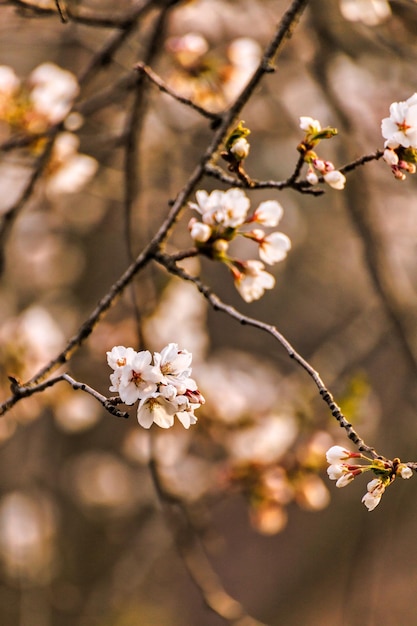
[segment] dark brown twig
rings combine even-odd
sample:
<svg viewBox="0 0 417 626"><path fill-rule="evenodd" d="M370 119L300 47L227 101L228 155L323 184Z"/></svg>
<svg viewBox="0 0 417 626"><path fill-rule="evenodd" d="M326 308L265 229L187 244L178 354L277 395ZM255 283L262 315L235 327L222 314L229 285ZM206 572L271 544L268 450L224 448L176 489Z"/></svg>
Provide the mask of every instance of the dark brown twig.
<svg viewBox="0 0 417 626"><path fill-rule="evenodd" d="M375 458L381 458L372 446L367 445L344 416L339 406L336 404L332 395L325 385L319 374L308 361L301 356L294 348L288 340L281 334L275 326L263 322L255 318L249 317L241 313L231 305L226 304L215 294L197 277L192 276L180 267L167 255L160 253L155 255L155 259L171 273L185 280L192 282L202 294L210 303L214 310L221 311L225 313L243 325L247 325L263 331L275 338L285 350L290 358L303 368L314 381L322 398L329 408L333 416L338 422L341 427L346 431L348 437L358 448L361 452L365 452Z"/></svg>

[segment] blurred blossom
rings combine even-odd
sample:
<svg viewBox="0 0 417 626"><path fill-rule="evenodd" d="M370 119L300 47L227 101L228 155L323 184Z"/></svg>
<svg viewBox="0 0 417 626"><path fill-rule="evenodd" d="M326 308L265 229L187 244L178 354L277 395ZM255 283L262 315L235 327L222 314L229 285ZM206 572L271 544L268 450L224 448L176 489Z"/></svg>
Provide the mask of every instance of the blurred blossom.
<svg viewBox="0 0 417 626"><path fill-rule="evenodd" d="M206 404L201 411L205 414L205 419L218 420L227 424L233 424L255 418L272 409L276 399L276 377L278 373L259 359L246 353L237 351L223 351L203 364L198 365L195 370L202 385L202 390L206 400Z"/></svg>
<svg viewBox="0 0 417 626"><path fill-rule="evenodd" d="M255 529L259 532L266 535L272 535L281 532L285 527L287 523L288 517L286 510L282 507L274 503L265 502L258 506L250 508L250 520Z"/></svg>
<svg viewBox="0 0 417 626"><path fill-rule="evenodd" d="M298 461L307 467L317 469L324 467L324 459L326 451L333 445L333 439L331 435L325 431L318 431L311 436L306 442L298 447L296 452Z"/></svg>
<svg viewBox="0 0 417 626"><path fill-rule="evenodd" d="M135 429L131 429L125 437L122 446L122 451L124 455L130 462L139 464L140 465L144 465L148 464L151 458L151 437L149 432L147 431ZM170 434L169 430L166 434ZM188 432L184 430L183 432Z"/></svg>
<svg viewBox="0 0 417 626"><path fill-rule="evenodd" d="M49 360L54 357L64 343L64 336L61 330L46 309L40 306L34 305L18 316L5 321L0 328L0 342L1 346L0 361L5 371L9 374L23 378L27 377L42 366Z"/></svg>
<svg viewBox="0 0 417 626"><path fill-rule="evenodd" d="M230 61L230 64L226 71L226 79L223 87L226 99L229 102L236 98L245 86L258 66L261 58L261 46L254 40L247 37L242 37L234 40L229 46L227 50L227 55Z"/></svg>
<svg viewBox="0 0 417 626"><path fill-rule="evenodd" d="M93 427L100 419L102 408L98 402L90 396L85 393L79 392L75 393L69 390L65 395L61 393L54 405L54 417L57 424L60 429L67 433L77 433L85 431Z"/></svg>
<svg viewBox="0 0 417 626"><path fill-rule="evenodd" d="M92 512L96 511L114 516L124 515L134 507L137 501L138 491L133 472L119 459L114 455L104 452L89 452L79 456L73 463L70 469L69 476L75 498L85 507Z"/></svg>
<svg viewBox="0 0 417 626"><path fill-rule="evenodd" d="M368 26L375 26L388 19L391 15L391 10L389 2L386 0L340 0L340 9L343 16L347 20L355 22L359 21L362 22Z"/></svg>
<svg viewBox="0 0 417 626"><path fill-rule="evenodd" d="M61 121L70 110L73 101L78 94L79 90L77 79L71 72L67 71L52 63L47 62L40 65L31 73L28 80L30 87L30 92L29 96L35 111L44 117L48 123L53 124Z"/></svg>
<svg viewBox="0 0 417 626"><path fill-rule="evenodd" d="M170 38L167 42L167 49L170 53L176 66L170 77L170 82L173 88L185 96L204 106L216 109L221 109L233 100L247 83L259 63L261 54L260 46L250 38L238 38L231 42L227 48L225 55L211 50L207 41L201 34L191 32L182 36Z"/></svg>
<svg viewBox="0 0 417 626"><path fill-rule="evenodd" d="M54 571L55 549L55 538L57 522L55 509L50 500L43 494L32 496L16 491L3 497L0 501L0 557L3 562L4 568L8 576L21 584L37 585L49 583Z"/></svg>
<svg viewBox="0 0 417 626"><path fill-rule="evenodd" d="M262 487L265 492L265 496L267 500L271 500L281 505L285 505L292 501L294 494L294 489L288 478L286 471L282 467L274 466L273 467L267 468L262 473Z"/></svg>
<svg viewBox="0 0 417 626"><path fill-rule="evenodd" d="M262 463L267 464L278 460L288 449L294 442L298 433L298 427L295 418L290 415L271 415L259 419L255 424L229 433L226 437L225 444L230 453L231 457L234 461L245 462Z"/></svg>
<svg viewBox="0 0 417 626"><path fill-rule="evenodd" d="M330 501L330 494L327 488L323 482L318 476L311 474L306 474L296 485L296 500L301 507L308 510L316 511L321 510L327 507Z"/></svg>
<svg viewBox="0 0 417 626"><path fill-rule="evenodd" d="M98 163L93 157L83 154L78 153L79 141L77 136L69 132L65 132L58 135L54 144L50 160L46 172L45 186L47 195L52 198L62 193L75 193L81 190L89 181L97 171Z"/></svg>
<svg viewBox="0 0 417 626"><path fill-rule="evenodd" d="M207 351L209 341L206 327L207 301L201 297L193 284L177 279L172 279L164 290L157 307L152 315L144 321L143 327L147 345L154 349L159 346L174 341L181 345L186 345L192 354L194 362L198 362L203 359Z"/></svg>
<svg viewBox="0 0 417 626"><path fill-rule="evenodd" d="M207 461L198 457L190 455L184 457L176 463L171 465L158 465L158 475L165 489L171 494L187 501L196 501L209 493L213 490L213 486L217 483L216 475L216 471L213 465Z"/></svg>

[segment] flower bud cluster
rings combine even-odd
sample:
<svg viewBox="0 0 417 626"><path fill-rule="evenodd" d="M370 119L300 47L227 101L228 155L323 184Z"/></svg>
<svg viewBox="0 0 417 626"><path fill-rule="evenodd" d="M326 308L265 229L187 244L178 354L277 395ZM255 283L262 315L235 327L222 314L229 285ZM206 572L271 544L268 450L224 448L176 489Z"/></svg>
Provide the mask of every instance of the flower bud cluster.
<svg viewBox="0 0 417 626"><path fill-rule="evenodd" d="M398 180L405 180L407 172L412 174L416 172L417 154L417 93L415 93L405 101L399 102L395 102L390 105L390 116L382 120L381 125L382 136L385 138L383 159L390 165L395 178Z"/></svg>
<svg viewBox="0 0 417 626"><path fill-rule="evenodd" d="M110 391L117 392L124 403L130 406L139 400L137 416L140 425L145 428L149 428L154 423L163 428L173 427L175 415L182 424L187 429L198 421L193 412L204 403L204 398L198 389L195 381L190 377L192 356L187 350L180 350L177 344L171 342L160 352L154 352L153 357L148 350L137 352L132 347L116 346L106 354L109 366L115 371L110 375L111 384Z"/></svg>
<svg viewBox="0 0 417 626"><path fill-rule="evenodd" d="M397 475L406 480L412 476L412 470L407 464L401 463L399 459L395 459L391 462L378 459L373 460L368 458L361 453L353 452L346 449L341 446L335 445L330 448L325 455L329 466L327 470L328 475L331 480L336 480L336 487L340 488L349 484L359 475L367 471L373 471L377 477L370 481L367 486L367 491L361 500L370 512L378 505L386 488L393 482ZM359 459L368 461L366 465L351 463L349 459Z"/></svg>
<svg viewBox="0 0 417 626"><path fill-rule="evenodd" d="M225 263L232 273L236 287L243 299L247 302L259 299L266 289L272 289L275 284L275 278L265 270L264 263L272 265L285 259L291 247L291 241L286 235L280 232L265 233L264 229L256 228L250 231L241 229L244 225L255 224L265 227L273 227L277 226L283 214L283 207L276 201L266 201L261 203L253 213L249 216L250 201L243 191L233 187L225 192L217 190L210 192L200 190L196 192L197 203L190 202L189 206L201 215L201 222L194 218L189 221L190 234L200 251L208 257ZM229 243L239 235L254 241L258 246L258 251L261 261L255 260L244 261L232 258L227 254Z"/></svg>
<svg viewBox="0 0 417 626"><path fill-rule="evenodd" d="M347 179L341 172L337 170L332 162L321 159L313 149L322 139L330 138L337 134L337 130L330 127L322 128L319 121L307 116L302 116L300 119L300 128L305 131L305 137L302 143L298 146L298 150L303 156L304 161L309 165L306 177L307 181L312 185L317 185L320 181L320 177L331 187L337 190L343 190Z"/></svg>

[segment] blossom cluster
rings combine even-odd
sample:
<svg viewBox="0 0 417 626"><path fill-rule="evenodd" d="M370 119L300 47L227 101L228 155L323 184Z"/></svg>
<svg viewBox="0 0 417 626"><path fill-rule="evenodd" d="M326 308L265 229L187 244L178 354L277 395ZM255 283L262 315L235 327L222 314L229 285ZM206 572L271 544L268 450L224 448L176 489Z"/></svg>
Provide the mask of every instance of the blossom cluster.
<svg viewBox="0 0 417 626"><path fill-rule="evenodd" d="M399 180L404 180L407 175L403 172L415 173L417 160L417 93L415 93L405 101L391 103L390 109L390 116L382 120L381 127L382 135L386 141L384 145L385 149L383 157L385 161L389 164L395 177Z"/></svg>
<svg viewBox="0 0 417 626"><path fill-rule="evenodd" d="M211 258L225 263L232 273L236 287L243 299L248 302L259 299L266 289L274 288L275 280L273 275L265 271L264 263L272 265L284 259L291 247L291 242L287 235L280 232L267 233L261 228L250 230L241 230L242 226L254 224L264 227L276 227L283 216L283 207L276 201L271 200L262 202L253 213L249 216L250 200L241 189L232 188L226 191L215 190L210 193L202 189L196 192L196 203L192 202L188 205L200 214L202 221L192 218L189 223L190 234L200 251ZM258 246L258 251L261 261L255 260L244 261L230 257L227 253L230 241L239 235L254 241Z"/></svg>
<svg viewBox="0 0 417 626"><path fill-rule="evenodd" d="M6 123L13 132L24 134L34 138L27 147L35 155L44 144L43 135L52 127L63 122L68 131L58 133L55 141L50 160L45 172L46 190L48 195L78 191L92 178L97 168L97 162L93 157L78 153L79 140L76 135L69 131L77 130L82 123L81 116L75 113L70 113L74 100L79 92L78 81L72 73L50 62L39 65L33 70L25 82L21 81L12 68L8 66L0 66L0 120Z"/></svg>
<svg viewBox="0 0 417 626"><path fill-rule="evenodd" d="M189 32L182 36L169 38L166 45L167 49L174 63L175 68L172 72L169 81L172 87L184 96L203 106L208 106L215 109L221 109L238 95L258 65L261 57L261 50L259 45L254 39L247 37L241 37L234 40L228 45L225 56L212 51L206 38L199 33Z"/></svg>
<svg viewBox="0 0 417 626"><path fill-rule="evenodd" d="M140 425L145 428L150 428L153 422L162 428L168 428L173 427L175 415L183 426L187 429L198 420L193 413L205 401L198 389L196 382L190 377L192 356L187 350L180 350L177 344L171 342L160 353L155 351L153 355L147 350L137 352L132 347L116 346L106 354L109 366L115 371L110 375L111 384L110 391L117 392L124 403L131 406L138 401L137 417Z"/></svg>
<svg viewBox="0 0 417 626"><path fill-rule="evenodd" d="M373 460L368 458L361 453L349 451L341 446L335 445L330 448L326 454L326 458L329 465L327 471L329 478L336 481L336 487L341 488L351 483L355 477L367 471L372 471L377 477L367 483L367 491L363 497L362 501L369 511L373 511L379 503L385 490L394 480L398 476L404 479L409 479L413 473L412 469L406 464L401 463L399 459L395 459L391 462L385 461L378 459ZM349 459L359 459L366 460L368 464L351 463Z"/></svg>
<svg viewBox="0 0 417 626"><path fill-rule="evenodd" d="M316 185L320 180L321 175L324 181L331 187L337 190L343 190L346 182L344 174L337 170L331 161L321 159L313 149L321 140L333 137L337 133L336 129L330 127L322 128L321 123L317 120L307 116L300 116L300 126L301 130L305 131L305 137L302 143L298 147L299 152L303 155L304 160L308 165L308 169L306 177L307 181L312 185Z"/></svg>

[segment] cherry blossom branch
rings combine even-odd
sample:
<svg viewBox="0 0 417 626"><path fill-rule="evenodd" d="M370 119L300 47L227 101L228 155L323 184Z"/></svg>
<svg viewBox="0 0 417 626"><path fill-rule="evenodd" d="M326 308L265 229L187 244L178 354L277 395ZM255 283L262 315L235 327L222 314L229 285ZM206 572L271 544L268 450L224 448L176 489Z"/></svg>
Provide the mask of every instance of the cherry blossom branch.
<svg viewBox="0 0 417 626"><path fill-rule="evenodd" d="M220 115L216 113L211 112L197 104L188 98L181 95L170 87L146 64L142 62L140 62L135 65L135 69L139 72L143 73L152 83L156 85L161 92L165 93L181 103L196 111L201 115L215 122L220 120Z"/></svg>
<svg viewBox="0 0 417 626"><path fill-rule="evenodd" d="M242 188L259 189L276 189L281 190L287 188L292 188L302 193L318 196L323 194L324 190L312 187L308 181L295 181L292 174L286 181L276 181L272 180L266 181L261 181L249 178L244 179L239 177L228 174L222 168L215 164L209 163L205 169L206 174L213 177L230 186Z"/></svg>
<svg viewBox="0 0 417 626"><path fill-rule="evenodd" d="M90 395L103 405L108 412L117 417L128 418L129 414L127 412L117 409L116 405L120 403L120 398L116 397L112 398L108 398L86 384L78 381L66 373L64 373L30 387L22 386L18 380L12 376L8 376L11 383L11 390L13 394L13 399L9 404L8 408L10 408L23 399L44 391L60 382L65 381L75 390L80 390Z"/></svg>
<svg viewBox="0 0 417 626"><path fill-rule="evenodd" d="M226 304L206 285L197 277L191 275L181 268L167 255L160 252L155 255L155 260L165 267L169 272L185 280L192 282L216 311L222 311L243 325L248 325L263 331L275 338L285 350L290 358L300 365L313 380L317 387L320 395L341 427L345 430L349 439L358 447L359 451L368 453L372 458L383 458L361 438L348 421L335 401L331 393L322 380L320 375L307 360L298 353L291 344L278 330L275 326L247 316L241 313L231 305Z"/></svg>
<svg viewBox="0 0 417 626"><path fill-rule="evenodd" d="M167 216L149 243L102 298L88 318L83 323L76 334L69 340L66 346L58 355L42 368L24 386L30 387L37 384L43 380L53 371L66 362L90 335L100 320L121 294L134 277L149 261L169 234L190 195L204 175L206 166L224 140L239 113L251 96L265 74L273 71L272 64L281 50L284 43L290 36L297 22L308 3L308 0L293 0L289 8L284 14L279 24L276 32L266 49L258 67L250 80L227 111L223 114L221 123L196 167L174 201ZM14 398L9 398L0 407L0 415L5 414Z"/></svg>
<svg viewBox="0 0 417 626"><path fill-rule="evenodd" d="M373 201L368 180L359 169L357 175L351 182L349 186L349 193L345 195L345 201L353 224L364 243L364 256L373 285L396 332L403 353L409 365L413 370L417 372L417 355L408 329L407 318L402 299L398 293L386 252L386 244L383 232L374 217L372 207ZM351 118L329 82L329 60L335 51L331 38L326 38L326 50L321 47L318 51L311 69L317 84L324 93L329 104L339 119L345 135L344 149L349 154L353 154L357 147L354 140L354 131ZM371 155L356 160L345 166L345 171L362 164L368 160L373 160ZM373 158L378 159L382 157L383 152L379 150L374 153Z"/></svg>

